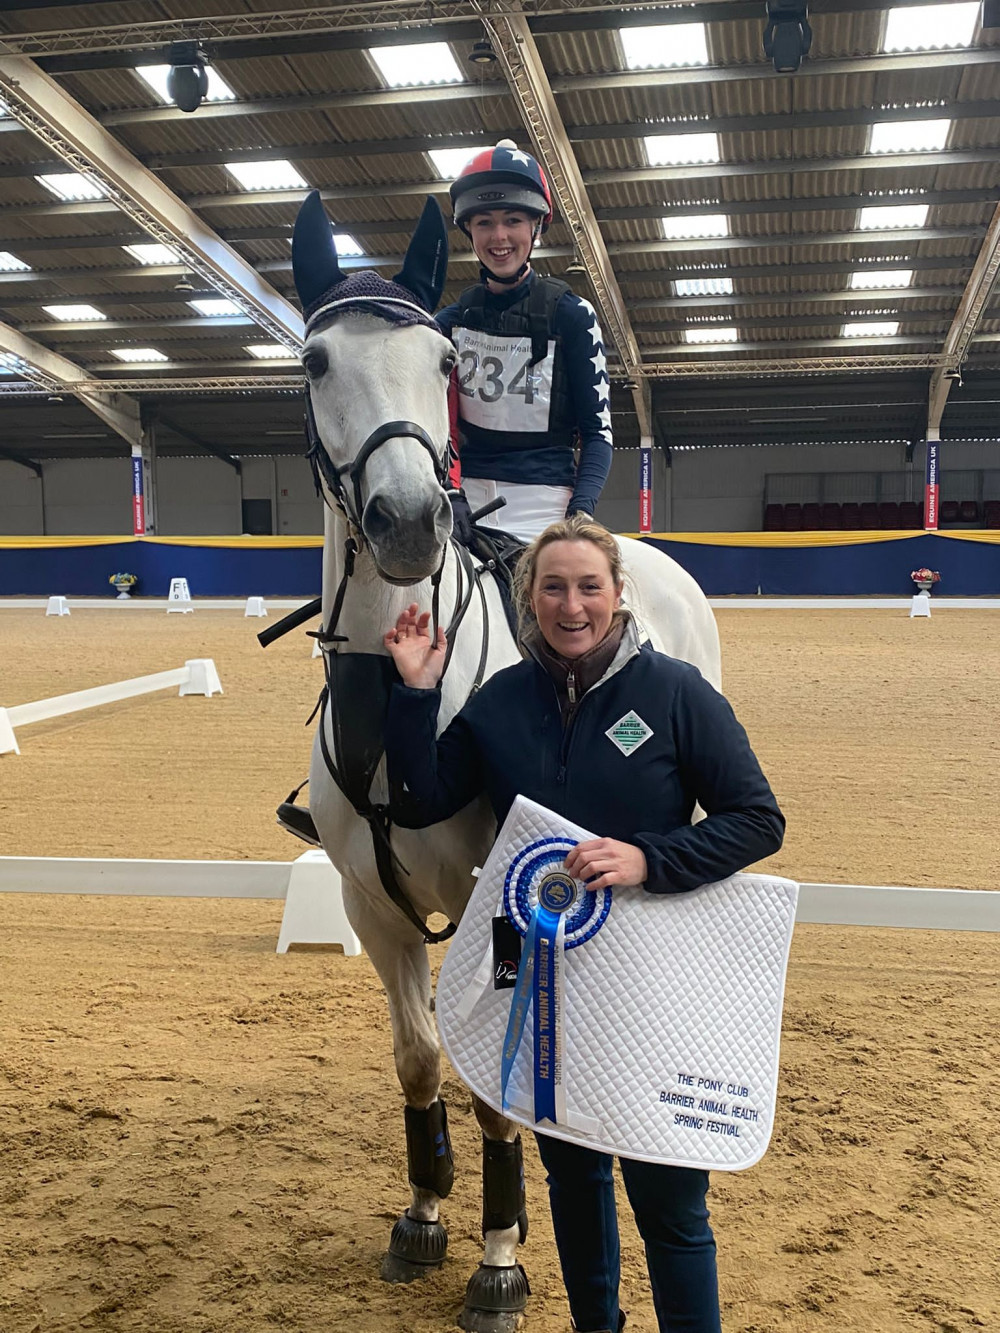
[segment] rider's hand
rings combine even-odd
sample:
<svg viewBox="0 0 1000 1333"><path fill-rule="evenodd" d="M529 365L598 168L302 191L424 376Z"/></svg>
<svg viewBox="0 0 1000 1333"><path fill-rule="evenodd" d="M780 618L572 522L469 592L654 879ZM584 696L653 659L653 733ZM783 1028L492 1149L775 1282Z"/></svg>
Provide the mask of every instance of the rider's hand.
<svg viewBox="0 0 1000 1333"><path fill-rule="evenodd" d="M435 689L443 673L447 647L444 630L438 627L436 642L432 643L429 631L430 613L420 613L417 604L413 603L400 614L395 626L384 634L384 646L391 656L405 685L420 689Z"/></svg>
<svg viewBox="0 0 1000 1333"><path fill-rule="evenodd" d="M452 508L453 524L452 535L457 542L464 546L469 547L475 538L470 506L464 491L460 488L447 491Z"/></svg>
<svg viewBox="0 0 1000 1333"><path fill-rule="evenodd" d="M645 855L638 846L608 838L598 838L578 843L566 857L565 868L574 878L586 882L588 889L597 890L614 885L638 886L646 881L648 870Z"/></svg>

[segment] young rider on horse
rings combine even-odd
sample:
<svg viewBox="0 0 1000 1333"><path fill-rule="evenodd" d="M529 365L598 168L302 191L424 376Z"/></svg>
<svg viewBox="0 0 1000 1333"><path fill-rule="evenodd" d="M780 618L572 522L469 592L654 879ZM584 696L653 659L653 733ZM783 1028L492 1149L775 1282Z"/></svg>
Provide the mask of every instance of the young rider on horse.
<svg viewBox="0 0 1000 1333"><path fill-rule="evenodd" d="M538 162L507 139L473 157L450 188L454 222L470 239L480 264L480 282L462 292L457 301L437 313L436 320L458 350L457 389L462 484L472 511L503 495L507 504L482 522L530 541L550 523L578 511L592 516L610 467L612 453L609 384L601 329L594 308L559 279L537 275L530 266L532 249L553 218L548 182ZM456 527L462 524L462 507L456 506Z"/></svg>

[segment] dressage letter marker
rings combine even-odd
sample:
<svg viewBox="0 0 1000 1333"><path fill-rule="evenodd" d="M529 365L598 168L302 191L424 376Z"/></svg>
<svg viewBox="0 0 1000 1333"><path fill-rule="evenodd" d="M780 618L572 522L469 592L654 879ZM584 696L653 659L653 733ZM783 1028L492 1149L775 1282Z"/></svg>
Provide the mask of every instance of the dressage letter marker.
<svg viewBox="0 0 1000 1333"><path fill-rule="evenodd" d="M563 863L571 846L594 835L520 796L499 833L441 969L436 1006L441 1039L457 1073L478 1096L516 1122L560 1138L638 1159L704 1168L738 1170L754 1164L765 1152L773 1126L784 981L798 889L790 880L744 874L685 893L652 896L640 886L594 892L568 874ZM514 990L493 987L493 927L498 904L523 941ZM642 720L628 715L621 739L638 745Z"/></svg>

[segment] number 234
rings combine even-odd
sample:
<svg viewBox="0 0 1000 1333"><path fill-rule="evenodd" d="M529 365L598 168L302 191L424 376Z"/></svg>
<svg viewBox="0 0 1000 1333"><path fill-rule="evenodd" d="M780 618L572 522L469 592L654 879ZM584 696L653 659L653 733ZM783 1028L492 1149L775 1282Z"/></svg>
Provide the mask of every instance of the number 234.
<svg viewBox="0 0 1000 1333"><path fill-rule="evenodd" d="M504 378L504 362L495 356L488 355L481 357L473 350L464 350L460 358L462 368L459 375L459 391L467 397L478 397L487 404L498 401L504 393L522 396L527 404L534 404L535 384L532 368L526 360L505 387ZM472 383L481 375L485 381L477 385Z"/></svg>

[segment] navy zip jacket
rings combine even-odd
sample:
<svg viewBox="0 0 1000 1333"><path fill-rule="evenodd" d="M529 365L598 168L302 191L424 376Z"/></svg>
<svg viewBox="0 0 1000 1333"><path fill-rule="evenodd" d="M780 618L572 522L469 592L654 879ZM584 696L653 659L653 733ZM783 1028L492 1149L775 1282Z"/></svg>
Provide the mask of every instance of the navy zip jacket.
<svg viewBox="0 0 1000 1333"><path fill-rule="evenodd" d="M488 680L436 740L439 691L393 686L386 725L386 751L390 777L408 788L396 822L405 827L424 827L450 817L485 790L499 825L520 793L595 833L640 846L647 860L646 889L657 894L683 891L727 877L781 848L785 821L742 728L727 701L691 666L639 644L631 624L608 671L581 699L567 729L563 730L555 683L534 659L502 670ZM697 800L708 816L694 826L689 821Z"/></svg>

